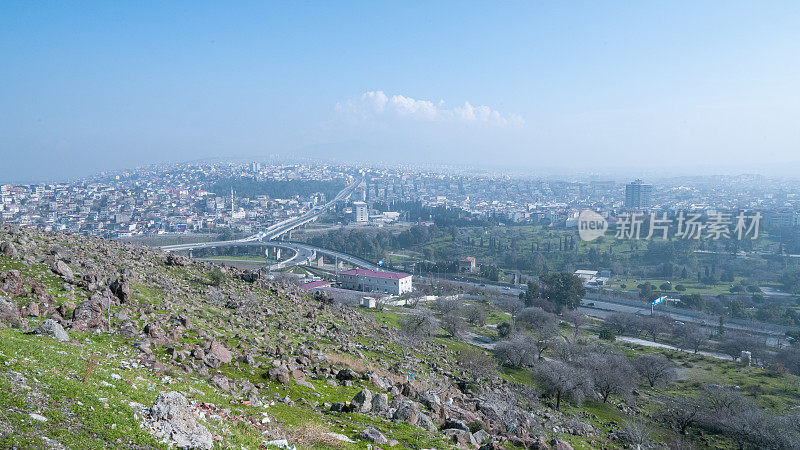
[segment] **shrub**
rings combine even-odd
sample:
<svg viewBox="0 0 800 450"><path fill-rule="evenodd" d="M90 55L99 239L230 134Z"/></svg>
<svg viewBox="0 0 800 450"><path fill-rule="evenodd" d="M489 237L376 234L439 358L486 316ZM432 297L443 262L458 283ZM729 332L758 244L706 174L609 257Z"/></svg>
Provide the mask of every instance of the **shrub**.
<svg viewBox="0 0 800 450"><path fill-rule="evenodd" d="M614 341L616 340L616 335L612 330L608 329L601 329L599 333L599 338L603 340Z"/></svg>

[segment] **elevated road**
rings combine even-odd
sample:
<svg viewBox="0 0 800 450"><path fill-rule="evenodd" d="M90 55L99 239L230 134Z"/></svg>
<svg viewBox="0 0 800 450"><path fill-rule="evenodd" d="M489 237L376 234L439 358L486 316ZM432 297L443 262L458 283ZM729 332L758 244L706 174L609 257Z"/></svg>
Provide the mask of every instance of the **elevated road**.
<svg viewBox="0 0 800 450"><path fill-rule="evenodd" d="M361 179L357 179L342 190L331 200L323 205L318 205L300 216L289 218L275 224L271 225L258 233L242 239L226 241L220 241L164 246L160 248L165 251L188 251L196 249L227 246L232 246L254 242L271 241L292 230L300 227L310 222L314 221L321 215L327 212L338 203L347 200L362 181Z"/></svg>

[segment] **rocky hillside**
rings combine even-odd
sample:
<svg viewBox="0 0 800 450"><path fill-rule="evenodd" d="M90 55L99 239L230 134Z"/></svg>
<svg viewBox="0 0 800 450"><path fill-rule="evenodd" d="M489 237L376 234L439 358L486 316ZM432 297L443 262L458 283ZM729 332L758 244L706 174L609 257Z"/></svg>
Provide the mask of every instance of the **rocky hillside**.
<svg viewBox="0 0 800 450"><path fill-rule="evenodd" d="M545 437L542 426L585 424L532 413L526 388L497 378L479 381L461 371L453 348L435 340L416 340L355 310L307 295L280 276L221 267L119 242L7 227L0 228L0 431L1 448L158 448L170 446L185 448L353 447L444 448L451 447L570 448L552 432Z"/></svg>

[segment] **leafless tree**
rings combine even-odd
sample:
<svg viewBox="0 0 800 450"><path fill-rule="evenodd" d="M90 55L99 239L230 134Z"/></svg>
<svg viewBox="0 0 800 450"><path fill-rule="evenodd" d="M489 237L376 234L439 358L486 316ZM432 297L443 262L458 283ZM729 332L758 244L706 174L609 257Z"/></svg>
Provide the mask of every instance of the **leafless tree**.
<svg viewBox="0 0 800 450"><path fill-rule="evenodd" d="M577 311L568 311L563 314L564 320L571 324L573 328L573 340L576 340L578 336L581 327L588 323L588 319L586 315Z"/></svg>
<svg viewBox="0 0 800 450"><path fill-rule="evenodd" d="M457 360L462 368L472 375L473 379L487 378L496 372L496 363L494 359L483 350L472 347L461 351L457 356Z"/></svg>
<svg viewBox="0 0 800 450"><path fill-rule="evenodd" d="M532 366L538 358L538 350L535 338L527 333L521 333L514 336L510 339L499 343L495 346L494 354L499 363L511 367L521 367Z"/></svg>
<svg viewBox="0 0 800 450"><path fill-rule="evenodd" d="M461 301L456 297L440 297L435 300L434 304L434 308L443 314L447 314L459 310L462 306Z"/></svg>
<svg viewBox="0 0 800 450"><path fill-rule="evenodd" d="M636 370L649 384L652 389L659 384L667 384L675 378L675 371L673 363L666 358L655 355L644 355L634 360L633 364Z"/></svg>
<svg viewBox="0 0 800 450"><path fill-rule="evenodd" d="M685 434L688 428L696 424L702 413L703 409L703 401L694 397L670 396L666 396L661 399L663 406L660 410L661 416L669 423L679 430L681 434Z"/></svg>
<svg viewBox="0 0 800 450"><path fill-rule="evenodd" d="M465 330L466 326L462 318L456 314L451 312L444 316L441 320L441 327L453 337L459 339L464 330Z"/></svg>
<svg viewBox="0 0 800 450"><path fill-rule="evenodd" d="M673 336L678 342L678 347L681 349L691 350L696 354L703 343L707 342L708 338L698 325L690 324L686 324L674 328L673 332Z"/></svg>
<svg viewBox="0 0 800 450"><path fill-rule="evenodd" d="M645 334L650 336L654 342L657 342L659 335L670 333L673 326L673 320L668 316L659 314L643 318L643 327Z"/></svg>
<svg viewBox="0 0 800 450"><path fill-rule="evenodd" d="M618 433L619 437L631 446L638 449L646 446L650 441L651 434L649 429L646 424L638 420L629 420L624 423Z"/></svg>
<svg viewBox="0 0 800 450"><path fill-rule="evenodd" d="M761 341L745 334L736 334L734 335L730 335L720 342L718 346L719 351L729 356L734 360L740 357L742 351L750 351L755 358L759 357L759 353L764 346Z"/></svg>
<svg viewBox="0 0 800 450"><path fill-rule="evenodd" d="M463 313L467 321L471 324L475 326L481 326L485 325L486 321L486 313L480 305L472 304L463 308Z"/></svg>
<svg viewBox="0 0 800 450"><path fill-rule="evenodd" d="M535 376L543 390L548 394L556 398L556 409L560 409L561 400L564 398L570 398L576 403L580 404L592 388L592 381L584 370L571 364L554 360L550 360L538 365L535 372Z"/></svg>
<svg viewBox="0 0 800 450"><path fill-rule="evenodd" d="M410 314L401 320L400 329L418 338L428 338L434 334L438 327L434 318L428 311L421 311L421 312Z"/></svg>
<svg viewBox="0 0 800 450"><path fill-rule="evenodd" d="M517 316L517 324L527 327L532 330L537 330L542 328L554 326L556 323L556 315L549 313L538 307L528 307L530 308L525 308L520 311Z"/></svg>
<svg viewBox="0 0 800 450"><path fill-rule="evenodd" d="M592 380L595 389L600 395L605 403L611 395L615 395L626 398L628 397L635 386L635 372L630 361L624 355L618 354L594 354L582 358L576 363L581 367L585 369Z"/></svg>
<svg viewBox="0 0 800 450"><path fill-rule="evenodd" d="M513 316L515 316L525 307L522 301L515 297L502 296L497 298L492 301L499 307Z"/></svg>

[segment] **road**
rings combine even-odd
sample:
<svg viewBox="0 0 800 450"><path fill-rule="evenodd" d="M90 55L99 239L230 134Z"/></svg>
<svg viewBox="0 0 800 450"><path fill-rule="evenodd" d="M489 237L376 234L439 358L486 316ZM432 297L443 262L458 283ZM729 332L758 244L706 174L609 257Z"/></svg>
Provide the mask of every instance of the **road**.
<svg viewBox="0 0 800 450"><path fill-rule="evenodd" d="M586 296L582 301L582 305L577 310L591 316L604 319L616 312L622 312L643 315L650 315L650 308L645 305L634 305L632 301L608 298L599 299L595 296ZM785 329L789 328L776 325L753 322L749 323L735 322L731 319L726 319L725 329L745 332L758 335L765 336L769 345L777 347L787 345L785 334ZM676 311L673 307L668 310L656 306L655 313L666 315L676 321L687 323L694 323L709 331L716 331L719 319L715 316L703 314L690 310L684 310Z"/></svg>
<svg viewBox="0 0 800 450"><path fill-rule="evenodd" d="M242 239L226 241L220 241L163 246L161 249L167 251L186 251L203 248L237 245L255 242L266 241L270 241L292 230L315 220L321 215L325 213L338 203L349 198L355 189L363 180L357 179L342 190L330 201L322 205L316 206L302 215L284 220L275 224L271 225L258 233Z"/></svg>

